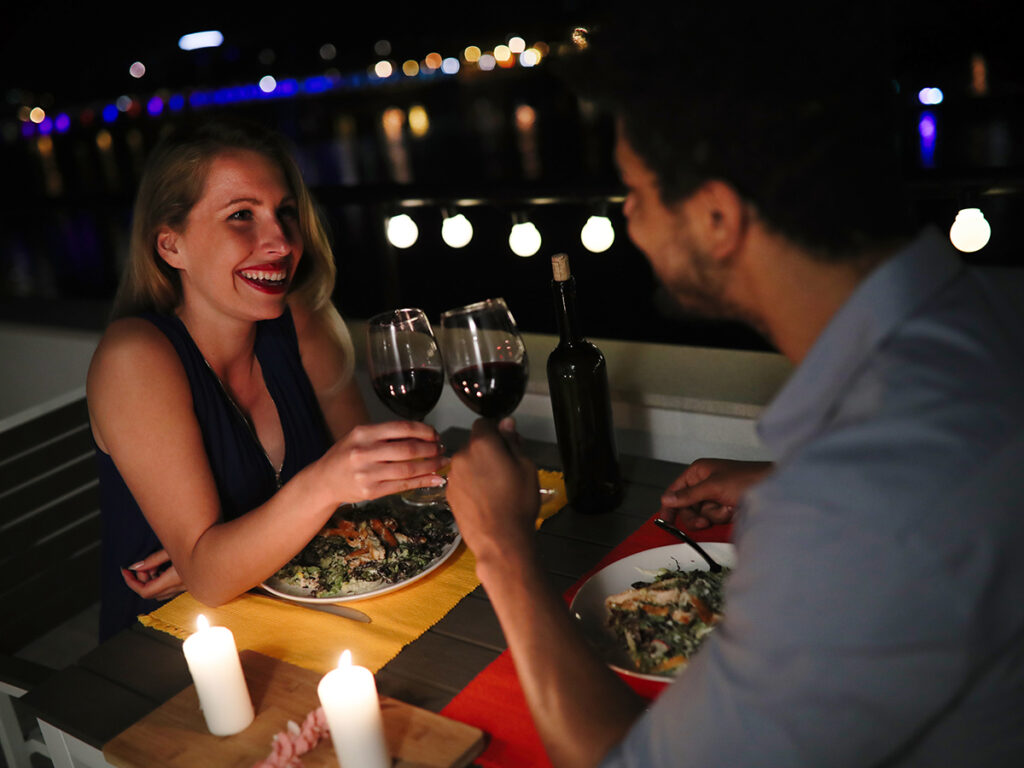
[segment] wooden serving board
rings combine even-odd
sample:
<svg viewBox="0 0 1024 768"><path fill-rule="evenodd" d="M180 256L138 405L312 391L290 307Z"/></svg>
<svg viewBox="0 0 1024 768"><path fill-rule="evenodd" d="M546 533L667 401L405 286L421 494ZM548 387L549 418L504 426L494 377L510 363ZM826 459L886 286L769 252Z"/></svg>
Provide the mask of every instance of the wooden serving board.
<svg viewBox="0 0 1024 768"><path fill-rule="evenodd" d="M106 760L117 768L249 768L269 755L274 734L285 731L289 720L301 725L307 714L320 705L315 689L322 675L252 651L242 651L240 657L256 714L255 720L246 730L233 736L219 737L209 734L192 685L106 744L102 749ZM462 768L468 765L484 748L485 734L478 729L387 697L380 697L386 738L395 768ZM338 768L338 762L330 739L326 738L301 758L304 768Z"/></svg>

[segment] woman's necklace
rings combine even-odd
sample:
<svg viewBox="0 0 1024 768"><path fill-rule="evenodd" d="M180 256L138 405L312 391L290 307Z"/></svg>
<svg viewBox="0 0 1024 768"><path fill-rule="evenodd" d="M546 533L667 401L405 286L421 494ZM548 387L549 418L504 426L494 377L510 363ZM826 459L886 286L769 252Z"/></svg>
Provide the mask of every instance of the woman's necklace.
<svg viewBox="0 0 1024 768"><path fill-rule="evenodd" d="M283 460L281 467L276 466L269 456L259 437L251 420L242 410L205 357L201 355L203 361L219 386L221 391L239 418L246 427L255 442L259 447L274 475L276 489L280 489L282 485L281 480L281 473L283 469Z"/></svg>

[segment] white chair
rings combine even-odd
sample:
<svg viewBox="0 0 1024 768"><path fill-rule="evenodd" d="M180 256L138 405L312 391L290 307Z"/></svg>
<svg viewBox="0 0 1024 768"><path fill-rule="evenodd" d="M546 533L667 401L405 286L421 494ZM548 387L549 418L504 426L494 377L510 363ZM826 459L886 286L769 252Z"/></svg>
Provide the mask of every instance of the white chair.
<svg viewBox="0 0 1024 768"><path fill-rule="evenodd" d="M31 755L36 754L49 758L49 752L45 744L33 734L27 732L32 728L23 724L17 713L14 701L26 693L30 685L40 682L49 674L50 670L43 666L8 656L0 656L0 746L7 764L11 768L32 768Z"/></svg>

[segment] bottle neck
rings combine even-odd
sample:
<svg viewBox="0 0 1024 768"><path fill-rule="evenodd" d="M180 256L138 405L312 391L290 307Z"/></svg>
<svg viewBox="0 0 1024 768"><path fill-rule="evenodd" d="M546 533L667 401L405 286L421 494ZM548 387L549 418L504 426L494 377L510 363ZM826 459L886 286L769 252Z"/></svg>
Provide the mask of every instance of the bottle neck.
<svg viewBox="0 0 1024 768"><path fill-rule="evenodd" d="M576 315L575 292L575 280L571 276L566 280L562 281L556 280L552 281L552 288L555 301L556 317L560 338L563 343L579 342L582 338Z"/></svg>

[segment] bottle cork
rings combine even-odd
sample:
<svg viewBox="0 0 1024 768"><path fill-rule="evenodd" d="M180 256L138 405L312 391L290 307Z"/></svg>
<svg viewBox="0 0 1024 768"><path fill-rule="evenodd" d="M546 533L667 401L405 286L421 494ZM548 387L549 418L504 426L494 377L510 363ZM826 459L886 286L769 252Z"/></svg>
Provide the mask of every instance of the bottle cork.
<svg viewBox="0 0 1024 768"><path fill-rule="evenodd" d="M570 275L570 268L567 254L561 253L551 257L554 280L559 282L563 282L569 279Z"/></svg>

